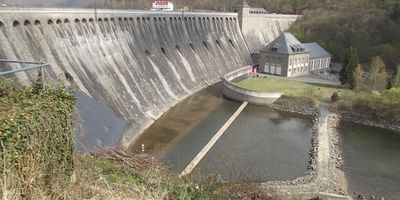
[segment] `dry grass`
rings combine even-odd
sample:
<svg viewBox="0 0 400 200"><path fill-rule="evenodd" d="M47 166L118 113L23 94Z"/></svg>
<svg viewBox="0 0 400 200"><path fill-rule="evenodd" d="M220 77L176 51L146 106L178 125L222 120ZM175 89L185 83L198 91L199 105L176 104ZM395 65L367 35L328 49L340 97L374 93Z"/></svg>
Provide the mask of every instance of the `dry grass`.
<svg viewBox="0 0 400 200"><path fill-rule="evenodd" d="M83 156L75 156L75 170L70 181L64 184L53 186L53 193L47 193L33 185L30 197L21 195L20 188L12 174L3 174L2 185L1 183L3 199L32 199L36 200L43 199L226 199L225 193L222 189L222 184L213 178L209 178L197 183L183 179L171 174L158 162L150 158L146 158L142 156L129 153L121 149L110 149Z"/></svg>

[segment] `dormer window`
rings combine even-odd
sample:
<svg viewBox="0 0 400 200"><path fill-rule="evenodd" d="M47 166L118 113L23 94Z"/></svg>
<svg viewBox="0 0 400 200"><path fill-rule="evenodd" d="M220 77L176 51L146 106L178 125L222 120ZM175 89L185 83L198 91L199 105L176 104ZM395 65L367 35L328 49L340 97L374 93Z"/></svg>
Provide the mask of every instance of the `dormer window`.
<svg viewBox="0 0 400 200"><path fill-rule="evenodd" d="M275 52L279 51L278 50L278 48L276 47L272 47L272 51Z"/></svg>

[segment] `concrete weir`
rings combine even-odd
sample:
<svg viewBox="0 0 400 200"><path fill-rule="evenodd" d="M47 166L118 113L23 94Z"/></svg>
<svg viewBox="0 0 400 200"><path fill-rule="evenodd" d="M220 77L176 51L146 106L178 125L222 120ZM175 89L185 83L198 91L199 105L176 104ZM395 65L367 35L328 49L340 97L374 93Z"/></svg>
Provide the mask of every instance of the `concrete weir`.
<svg viewBox="0 0 400 200"><path fill-rule="evenodd" d="M237 110L227 121L218 131L212 138L203 148L194 158L188 165L179 175L181 177L186 175L190 173L204 157L207 153L214 145L223 134L229 127L233 122L239 115L247 105L248 104L247 102L243 102L242 104Z"/></svg>
<svg viewBox="0 0 400 200"><path fill-rule="evenodd" d="M80 144L85 151L108 146L127 145L140 133L172 106L187 96L202 88L219 80L220 76L252 62L250 54L238 24L238 15L234 13L213 13L187 12L183 14L179 12L160 12L121 10L63 9L34 9L0 8L0 58L14 60L42 61L51 64L45 72L50 84L58 85L60 78L66 86L71 86L84 93L85 98L78 98L80 112L92 112L90 115L80 114L84 132L79 138L83 141L91 140L92 142ZM17 78L22 83L36 78L36 73L17 74ZM91 119L108 115L112 121L119 121L118 126ZM5 70L21 67L14 64L2 66ZM96 111L89 109L103 107L101 115L95 116ZM86 108L86 104L97 105ZM89 129L85 125L98 127ZM95 129L95 133L86 133ZM111 141L109 135L113 135Z"/></svg>

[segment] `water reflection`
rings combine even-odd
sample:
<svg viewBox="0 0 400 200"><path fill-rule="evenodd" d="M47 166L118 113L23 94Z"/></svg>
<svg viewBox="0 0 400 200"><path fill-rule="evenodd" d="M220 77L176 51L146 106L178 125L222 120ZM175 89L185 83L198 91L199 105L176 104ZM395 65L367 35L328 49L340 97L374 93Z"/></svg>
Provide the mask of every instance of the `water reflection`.
<svg viewBox="0 0 400 200"><path fill-rule="evenodd" d="M386 199L400 199L400 134L395 132L356 124L347 122L343 122L342 125L341 135L342 139L342 150L345 163L344 162L343 170L345 171L349 184L350 194L361 193L368 198L372 195L379 199L383 197Z"/></svg>
<svg viewBox="0 0 400 200"><path fill-rule="evenodd" d="M193 172L193 176L217 174L222 178L228 180L236 180L258 182L285 180L292 180L303 175L307 169L309 161L309 152L311 145L311 134L312 122L310 118L299 115L276 111L267 107L253 106L249 105L224 134L213 148L199 164Z"/></svg>

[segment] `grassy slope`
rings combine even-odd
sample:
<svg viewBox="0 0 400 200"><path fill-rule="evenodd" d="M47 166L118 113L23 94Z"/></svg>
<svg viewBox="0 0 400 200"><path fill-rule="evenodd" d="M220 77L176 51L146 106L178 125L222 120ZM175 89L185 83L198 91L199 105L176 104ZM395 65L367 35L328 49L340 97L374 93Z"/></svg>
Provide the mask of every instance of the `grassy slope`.
<svg viewBox="0 0 400 200"><path fill-rule="evenodd" d="M249 78L236 83L237 86L256 91L265 92L283 92L284 95L296 97L304 97L320 99L321 95L326 92L327 92L333 89L328 86L301 82L289 80L270 78Z"/></svg>
<svg viewBox="0 0 400 200"><path fill-rule="evenodd" d="M386 117L400 120L400 107L397 101L391 101L383 96L377 95L367 91L361 91L357 92L353 90L333 88L327 85L323 85L299 82L298 81L273 78L249 78L236 83L237 86L256 91L269 92L283 92L285 96L290 98L285 98L280 100L289 103L294 102L299 103L310 102L314 102L314 105L321 99L323 94L327 92L332 93L336 91L339 96L339 100L335 105L338 109L379 117Z"/></svg>

